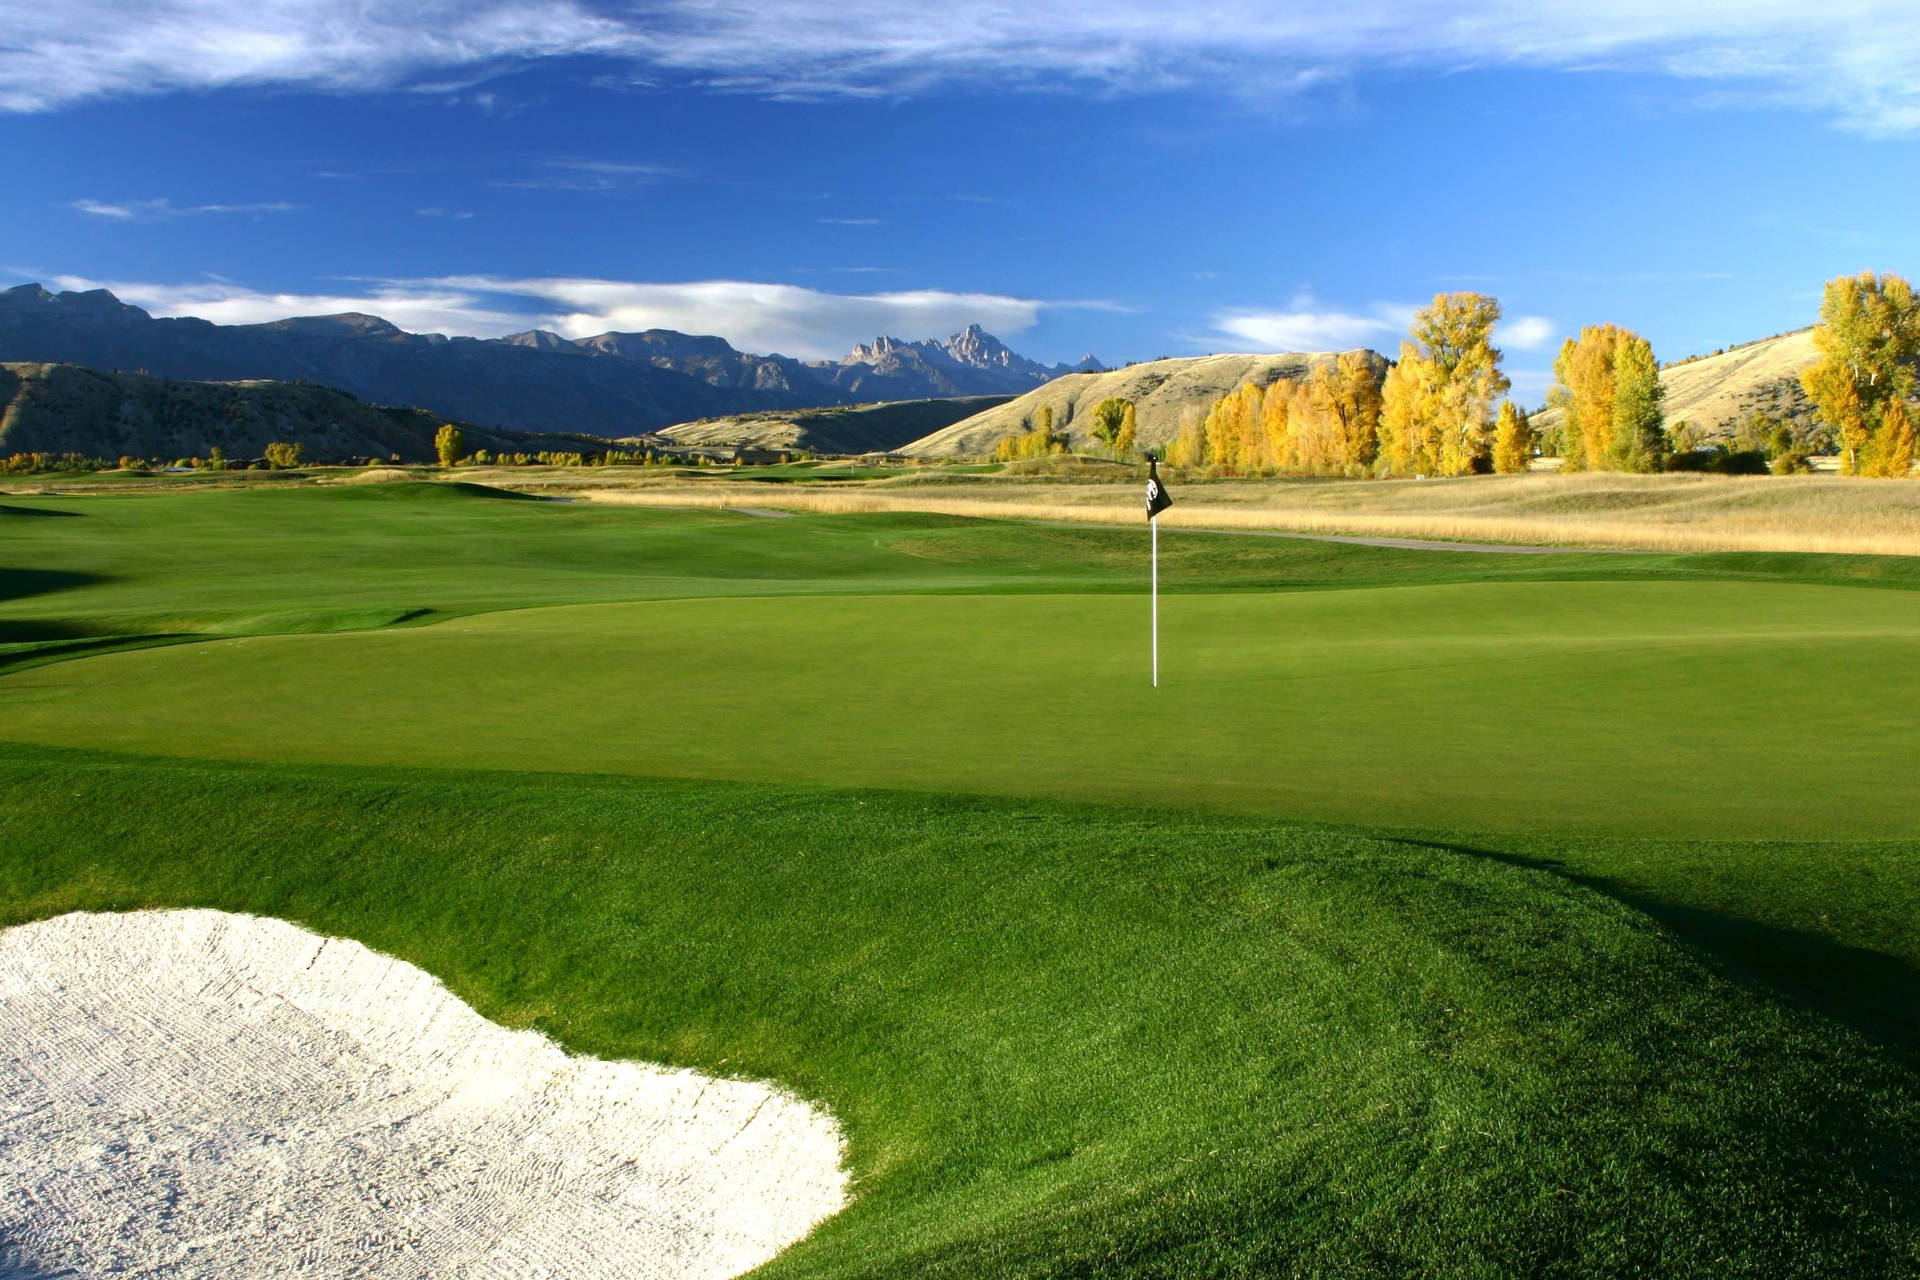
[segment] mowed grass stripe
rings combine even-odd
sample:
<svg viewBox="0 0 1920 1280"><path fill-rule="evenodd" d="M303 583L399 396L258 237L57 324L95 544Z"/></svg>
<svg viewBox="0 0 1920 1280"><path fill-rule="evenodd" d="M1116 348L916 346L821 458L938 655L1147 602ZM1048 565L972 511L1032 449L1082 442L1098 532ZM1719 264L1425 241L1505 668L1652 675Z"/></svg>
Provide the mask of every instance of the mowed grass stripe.
<svg viewBox="0 0 1920 1280"><path fill-rule="evenodd" d="M1909 769L1909 708L1920 701L1920 595L1789 584L1566 582L1467 584L1321 592L1188 595L1164 602L1162 688L1147 686L1143 600L1111 596L736 598L513 611L383 632L260 637L103 655L17 673L0 681L8 709L0 738L209 757L616 773L898 787L1229 808L1295 818L1386 826L1706 838L1908 839L1920 833L1920 781Z"/></svg>

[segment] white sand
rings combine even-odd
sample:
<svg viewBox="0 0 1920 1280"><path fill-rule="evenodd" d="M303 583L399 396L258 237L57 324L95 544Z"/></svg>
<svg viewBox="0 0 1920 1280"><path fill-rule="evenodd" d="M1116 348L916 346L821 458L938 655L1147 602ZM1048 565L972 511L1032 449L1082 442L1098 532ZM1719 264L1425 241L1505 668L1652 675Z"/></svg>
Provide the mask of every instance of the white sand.
<svg viewBox="0 0 1920 1280"><path fill-rule="evenodd" d="M0 1277L56 1274L237 1277L730 1277L764 1262L845 1204L840 1131L829 1115L769 1086L632 1063L570 1057L537 1032L505 1030L485 1020L424 971L350 941L324 938L282 921L199 910L67 915L0 932Z"/></svg>

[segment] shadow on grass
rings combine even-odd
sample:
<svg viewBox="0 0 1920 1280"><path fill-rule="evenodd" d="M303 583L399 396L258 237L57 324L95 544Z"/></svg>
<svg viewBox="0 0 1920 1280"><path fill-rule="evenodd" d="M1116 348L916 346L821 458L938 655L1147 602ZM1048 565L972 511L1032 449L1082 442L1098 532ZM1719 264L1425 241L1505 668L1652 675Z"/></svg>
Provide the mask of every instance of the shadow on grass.
<svg viewBox="0 0 1920 1280"><path fill-rule="evenodd" d="M1574 872L1557 860L1440 841L1396 837L1398 843L1491 860L1523 868L1546 871L1605 894L1649 916L1690 945L1716 959L1735 979L1757 983L1849 1026L1910 1068L1920 1068L1920 970L1898 957L1841 943L1813 933L1663 901L1611 879Z"/></svg>
<svg viewBox="0 0 1920 1280"><path fill-rule="evenodd" d="M65 571L0 567L0 601L20 599L109 581L108 575L91 574Z"/></svg>
<svg viewBox="0 0 1920 1280"><path fill-rule="evenodd" d="M78 517L81 512L59 509L22 507L0 504L0 518L13 517L53 517L57 518Z"/></svg>

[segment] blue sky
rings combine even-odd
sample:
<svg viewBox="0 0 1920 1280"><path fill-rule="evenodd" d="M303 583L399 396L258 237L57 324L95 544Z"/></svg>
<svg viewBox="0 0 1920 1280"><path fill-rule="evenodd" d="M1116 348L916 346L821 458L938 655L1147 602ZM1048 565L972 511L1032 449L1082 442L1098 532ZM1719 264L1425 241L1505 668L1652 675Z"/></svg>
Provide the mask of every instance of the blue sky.
<svg viewBox="0 0 1920 1280"><path fill-rule="evenodd" d="M1231 0L1179 12L1118 0L1092 15L1054 0L919 8L870 0L590 5L571 0L163 0L0 3L13 36L0 55L0 132L15 159L0 218L7 281L108 287L152 311L240 322L347 309L377 311L407 328L491 335L539 325L574 335L658 326L721 334L744 348L821 358L878 333L940 337L973 319L1043 360L1372 345L1392 354L1410 308L1443 289L1476 288L1503 300L1508 366L1522 399L1539 399L1560 337L1602 320L1637 328L1669 359L1812 322L1825 278L1866 268L1913 273L1920 201L1920 26L1908 3L1624 0L1601 15L1563 0L1352 0L1330 19L1323 6Z"/></svg>

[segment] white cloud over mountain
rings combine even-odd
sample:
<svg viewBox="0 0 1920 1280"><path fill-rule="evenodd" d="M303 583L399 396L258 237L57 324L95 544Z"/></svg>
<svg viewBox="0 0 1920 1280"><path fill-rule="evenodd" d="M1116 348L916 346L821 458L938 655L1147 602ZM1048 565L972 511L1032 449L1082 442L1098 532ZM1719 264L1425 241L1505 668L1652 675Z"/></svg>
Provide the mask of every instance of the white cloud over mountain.
<svg viewBox="0 0 1920 1280"><path fill-rule="evenodd" d="M1004 339L1030 330L1049 306L1102 306L1097 303L1054 303L989 294L923 290L862 294L838 294L789 285L736 281L654 283L575 278L514 279L482 276L370 281L358 292L302 294L261 291L223 281L164 284L60 276L52 282L65 289L108 288L121 299L161 316L196 316L224 324L260 323L295 316L358 312L382 316L406 330L489 337L538 327L576 338L604 332L665 328L724 337L742 350L810 358L840 358L854 345L884 334L911 339L950 334L976 322Z"/></svg>
<svg viewBox="0 0 1920 1280"><path fill-rule="evenodd" d="M667 0L640 8L598 7L569 0L388 0L70 0L54 6L4 0L9 37L0 53L0 108L30 112L103 96L244 84L285 84L344 90L414 85L470 85L498 67L571 54L618 58L645 72L678 74L718 89L800 96L903 93L958 80L1123 91L1221 87L1261 98L1291 92L1370 67L1454 69L1479 66L1624 69L1741 88L1877 132L1920 132L1920 29L1910 0L1835 0L1813 7L1794 0L1617 0L1602 7L1565 0L1355 0L1333 12L1306 0L1227 0L1188 8L1131 0L1088 6L1073 0L1033 0L1015 7L990 0L954 0L935 13L891 0Z"/></svg>

